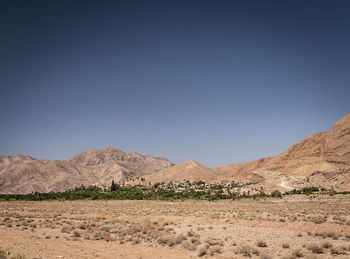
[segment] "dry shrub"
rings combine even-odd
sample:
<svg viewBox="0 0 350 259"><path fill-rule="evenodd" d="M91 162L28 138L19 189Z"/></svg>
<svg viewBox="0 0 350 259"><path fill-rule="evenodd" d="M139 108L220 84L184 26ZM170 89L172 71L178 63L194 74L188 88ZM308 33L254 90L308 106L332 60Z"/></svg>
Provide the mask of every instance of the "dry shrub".
<svg viewBox="0 0 350 259"><path fill-rule="evenodd" d="M296 258L304 257L304 255L301 251L300 249L297 249L292 252L292 257L298 257Z"/></svg>
<svg viewBox="0 0 350 259"><path fill-rule="evenodd" d="M158 238L157 242L162 245L167 245L171 247L175 245L176 244L176 240L175 240L174 236L167 234L165 234Z"/></svg>
<svg viewBox="0 0 350 259"><path fill-rule="evenodd" d="M184 240L181 244L183 248L187 249L188 250L192 251L196 250L196 246L197 248L196 244L195 244L188 240Z"/></svg>
<svg viewBox="0 0 350 259"><path fill-rule="evenodd" d="M267 245L265 241L259 240L256 245L259 247L267 247Z"/></svg>
<svg viewBox="0 0 350 259"><path fill-rule="evenodd" d="M203 244L199 246L198 245L196 252L197 256L199 256L200 257L205 255L209 246L208 244Z"/></svg>
<svg viewBox="0 0 350 259"><path fill-rule="evenodd" d="M11 259L26 259L26 257L22 255L14 255L16 256L11 256Z"/></svg>
<svg viewBox="0 0 350 259"><path fill-rule="evenodd" d="M211 237L209 238L208 238L204 241L207 243L211 246L215 246L219 245L221 246L223 245L223 241L220 239Z"/></svg>
<svg viewBox="0 0 350 259"><path fill-rule="evenodd" d="M340 237L338 235L333 232L317 232L313 235L318 236L319 236L325 239L326 238L331 238L335 240L336 240Z"/></svg>
<svg viewBox="0 0 350 259"><path fill-rule="evenodd" d="M190 239L193 244L199 245L201 243L200 240L199 236L197 235L195 236L194 236Z"/></svg>
<svg viewBox="0 0 350 259"><path fill-rule="evenodd" d="M187 233L187 236L190 237L194 236L194 232L191 230L190 229Z"/></svg>
<svg viewBox="0 0 350 259"><path fill-rule="evenodd" d="M126 235L128 236L125 236L124 240L127 242L132 242L134 237L130 235Z"/></svg>
<svg viewBox="0 0 350 259"><path fill-rule="evenodd" d="M316 216L312 218L311 221L316 224L320 224L326 222L326 218L325 220L324 218L320 216Z"/></svg>
<svg viewBox="0 0 350 259"><path fill-rule="evenodd" d="M174 228L170 227L169 227L165 229L166 232L170 232L174 230ZM163 227L163 229L164 229L164 228Z"/></svg>
<svg viewBox="0 0 350 259"><path fill-rule="evenodd" d="M322 244L322 248L327 248L325 249L331 248L334 246L329 242L325 242Z"/></svg>
<svg viewBox="0 0 350 259"><path fill-rule="evenodd" d="M282 247L286 249L290 247L288 243L284 243L283 242Z"/></svg>
<svg viewBox="0 0 350 259"><path fill-rule="evenodd" d="M322 254L324 252L322 248L323 247L318 246L320 245L314 244L312 244L308 246L308 248L311 252L312 250L312 253L317 254Z"/></svg>
<svg viewBox="0 0 350 259"><path fill-rule="evenodd" d="M103 226L99 228L101 231L109 232L110 231L112 227L108 225L104 226Z"/></svg>
<svg viewBox="0 0 350 259"><path fill-rule="evenodd" d="M139 226L131 226L127 228L125 232L127 235L134 235L140 232L142 232L142 228Z"/></svg>
<svg viewBox="0 0 350 259"><path fill-rule="evenodd" d="M237 254L238 253L244 256L251 257L252 254L259 255L259 251L256 249L248 245L243 245L237 250Z"/></svg>
<svg viewBox="0 0 350 259"><path fill-rule="evenodd" d="M73 231L73 232L72 236L75 237L81 237L81 235L79 231Z"/></svg>
<svg viewBox="0 0 350 259"><path fill-rule="evenodd" d="M110 234L105 232L99 231L97 232L95 232L93 238L95 240L101 240L110 241L111 237L110 239Z"/></svg>
<svg viewBox="0 0 350 259"><path fill-rule="evenodd" d="M135 244L139 244L143 241L139 238L137 237L134 239L133 240L132 244L135 245Z"/></svg>
<svg viewBox="0 0 350 259"><path fill-rule="evenodd" d="M0 249L0 259L6 259L7 258L6 253L7 255L6 251L1 248Z"/></svg>
<svg viewBox="0 0 350 259"><path fill-rule="evenodd" d="M152 228L152 226L150 224L146 224L142 226L142 230L140 231L144 234L148 234L147 233L151 232Z"/></svg>
<svg viewBox="0 0 350 259"><path fill-rule="evenodd" d="M347 253L343 251L342 250L342 249L338 247L333 247L330 249L330 253L333 255L343 255Z"/></svg>
<svg viewBox="0 0 350 259"><path fill-rule="evenodd" d="M268 255L264 254L260 256L260 259L273 259Z"/></svg>
<svg viewBox="0 0 350 259"><path fill-rule="evenodd" d="M221 246L217 246L217 245L215 246L211 246L209 249L209 254L212 256L216 254L220 254L223 253L223 250Z"/></svg>
<svg viewBox="0 0 350 259"><path fill-rule="evenodd" d="M337 235L335 235L331 238L334 240L338 240L339 238L339 236Z"/></svg>
<svg viewBox="0 0 350 259"><path fill-rule="evenodd" d="M82 230L85 230L87 228L86 223L83 223L79 225L78 228Z"/></svg>
<svg viewBox="0 0 350 259"><path fill-rule="evenodd" d="M62 226L61 229L61 233L65 233L69 234L70 232L70 228L67 226Z"/></svg>
<svg viewBox="0 0 350 259"><path fill-rule="evenodd" d="M37 228L37 224L33 223L29 225L31 228Z"/></svg>
<svg viewBox="0 0 350 259"><path fill-rule="evenodd" d="M176 244L181 244L183 241L188 239L185 235L181 234L180 234L176 236L175 240Z"/></svg>

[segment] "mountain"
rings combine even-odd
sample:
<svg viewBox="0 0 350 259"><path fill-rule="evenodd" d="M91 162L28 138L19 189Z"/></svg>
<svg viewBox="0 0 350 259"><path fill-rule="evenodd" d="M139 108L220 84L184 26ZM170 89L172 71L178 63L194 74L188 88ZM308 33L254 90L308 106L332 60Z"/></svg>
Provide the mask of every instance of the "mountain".
<svg viewBox="0 0 350 259"><path fill-rule="evenodd" d="M150 174L164 169L173 165L170 161L164 158L157 158L150 156L145 156L135 152L126 153L119 149L108 147L102 150L99 150L92 148L69 159L69 162L83 166L84 166L94 171L97 176L101 179L108 177L107 181L112 181L111 175L114 175L114 180L118 181L125 180Z"/></svg>
<svg viewBox="0 0 350 259"><path fill-rule="evenodd" d="M274 157L265 158L241 164L232 164L215 168L226 173L227 177L238 178L241 180L254 176L260 178L259 185L286 190L298 187L309 186L317 186L332 187L339 190L350 190L350 113L334 124L332 128L327 132L316 133L293 145L286 151Z"/></svg>
<svg viewBox="0 0 350 259"><path fill-rule="evenodd" d="M192 160L175 166L168 159L141 155L134 152L126 153L121 150L109 147L101 150L92 148L65 161L53 160L38 160L29 156L0 156L0 193L29 193L35 191L41 192L60 191L83 185L110 185L111 181L120 182L142 177L151 182L157 182L180 181L184 180L214 182L225 181L252 182L257 189L262 187L269 192L274 189L287 190L308 186L319 186L331 188L338 190L350 190L350 113L336 123L329 131L314 134L293 145L286 151L278 155L240 164L231 164L212 169Z"/></svg>
<svg viewBox="0 0 350 259"><path fill-rule="evenodd" d="M146 181L155 182L168 182L173 181L177 182L185 180L196 181L203 181L210 182L218 180L223 173L218 170L209 168L193 160L191 160L186 162L172 166L161 171L145 176Z"/></svg>
<svg viewBox="0 0 350 259"><path fill-rule="evenodd" d="M0 156L0 193L28 193L36 191L38 192L61 191L83 185L110 185L111 181L115 180L116 182L123 181L136 177L150 174L174 165L168 159L141 155L134 152L130 153L126 153L118 149L108 147L104 149L100 150L92 148L71 158L67 161L53 160L40 160L27 156L15 155L17 156Z"/></svg>

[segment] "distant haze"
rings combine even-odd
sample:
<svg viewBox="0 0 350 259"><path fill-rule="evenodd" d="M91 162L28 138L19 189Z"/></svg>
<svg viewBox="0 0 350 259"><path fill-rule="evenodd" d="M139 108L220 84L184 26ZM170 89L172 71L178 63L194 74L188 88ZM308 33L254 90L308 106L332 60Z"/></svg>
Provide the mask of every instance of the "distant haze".
<svg viewBox="0 0 350 259"><path fill-rule="evenodd" d="M125 151L164 157L177 164L192 159L211 167L250 160L282 153L291 145L316 132L329 130L334 123L350 112L350 1L142 1L21 1L3 0L0 4L0 155L21 154L50 159L66 159L91 147L100 148L111 146Z"/></svg>

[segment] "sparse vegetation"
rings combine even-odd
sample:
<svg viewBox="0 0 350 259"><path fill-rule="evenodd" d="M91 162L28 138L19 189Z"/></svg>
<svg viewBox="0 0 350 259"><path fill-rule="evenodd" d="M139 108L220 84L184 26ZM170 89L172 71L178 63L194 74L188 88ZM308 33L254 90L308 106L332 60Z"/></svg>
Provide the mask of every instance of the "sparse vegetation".
<svg viewBox="0 0 350 259"><path fill-rule="evenodd" d="M286 249L290 247L288 243L283 243L282 246L285 250Z"/></svg>
<svg viewBox="0 0 350 259"><path fill-rule="evenodd" d="M304 257L304 255L300 249L297 249L292 252L292 257L295 258L295 257L298 258Z"/></svg>
<svg viewBox="0 0 350 259"><path fill-rule="evenodd" d="M110 242L112 246L130 247L130 245L137 246L137 251L142 246L151 249L161 249L165 251L174 247L181 247L182 253L203 257L233 257L232 252L244 257L265 258L274 258L274 251L278 250L281 258L318 257L321 252L323 257L335 255L345 259L350 248L348 244L347 232L350 210L343 202L348 202L348 197L327 196L318 197L319 201L315 200L309 203L309 197L304 196L284 197L284 201L271 198L265 202L251 200L231 201L219 201L215 204L205 201L198 202L194 201L178 202L168 201L155 202L143 201L128 202L120 201L74 201L64 202L60 201L40 202L8 202L0 203L0 231L15 233L27 232L36 241L50 243L59 239L59 243L72 242L72 247L76 244L87 244L96 245ZM311 223L318 216L327 220L327 224L315 225ZM297 228L290 232L289 228L295 223L299 225L307 222L308 229ZM285 219L288 224L281 224L280 218ZM338 202L327 202L334 199ZM307 245L309 242L316 245ZM294 232L297 230L306 232ZM300 200L304 203L296 202Z"/></svg>
<svg viewBox="0 0 350 259"><path fill-rule="evenodd" d="M260 240L257 242L257 246L260 247L267 247L267 245L265 241Z"/></svg>
<svg viewBox="0 0 350 259"><path fill-rule="evenodd" d="M317 254L323 254L324 252L321 246L320 246L316 244L312 244L308 246L308 248L311 252L312 250L312 253Z"/></svg>
<svg viewBox="0 0 350 259"><path fill-rule="evenodd" d="M38 193L38 192L27 194L0 194L0 201L9 201L24 200L31 201L54 200L64 201L65 200L127 200L182 200L186 199L199 200L206 200L213 201L225 199L233 200L247 198L257 199L270 197L281 198L282 194L279 190L275 190L269 195L262 191L257 189L253 191L245 191L246 186L254 185L254 183L237 183L233 181L230 183L223 185L219 183L214 183L206 184L202 181L198 182L193 182L186 181L178 183L157 183L153 184L147 183L143 185L123 185L115 184L113 179L111 186L105 189L97 186L83 186L61 192ZM284 193L283 195L310 194L325 189L316 187L306 187L302 189ZM313 221L317 224L323 223L324 219L320 217L316 217ZM281 222L286 222L281 217Z"/></svg>
<svg viewBox="0 0 350 259"><path fill-rule="evenodd" d="M330 254L335 255L340 255L345 254L347 253L340 248L338 247L332 247L330 250Z"/></svg>
<svg viewBox="0 0 350 259"><path fill-rule="evenodd" d="M238 247L237 253L247 257L251 257L254 253L254 255L259 255L259 251L255 248L251 246L247 245L242 245L239 249Z"/></svg>
<svg viewBox="0 0 350 259"><path fill-rule="evenodd" d="M322 248L328 249L333 247L333 245L329 242L325 242L322 244Z"/></svg>
<svg viewBox="0 0 350 259"><path fill-rule="evenodd" d="M200 257L205 255L207 252L208 247L209 249L209 245L207 244L203 244L199 246L198 246L196 251L198 256Z"/></svg>

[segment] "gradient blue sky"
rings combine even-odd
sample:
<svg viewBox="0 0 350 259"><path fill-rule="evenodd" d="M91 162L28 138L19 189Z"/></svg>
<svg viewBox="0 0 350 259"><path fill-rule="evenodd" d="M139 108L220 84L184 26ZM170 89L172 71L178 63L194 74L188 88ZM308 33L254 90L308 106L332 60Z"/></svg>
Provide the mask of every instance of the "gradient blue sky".
<svg viewBox="0 0 350 259"><path fill-rule="evenodd" d="M0 155L27 154L37 158L66 159L90 147L103 148L107 146L117 147L125 151L165 157L176 163L193 159L212 167L230 163L247 161L280 153L296 142L313 133L329 130L331 125L350 111L350 1L248 1L72 1L28 1L2 0L0 7Z"/></svg>

